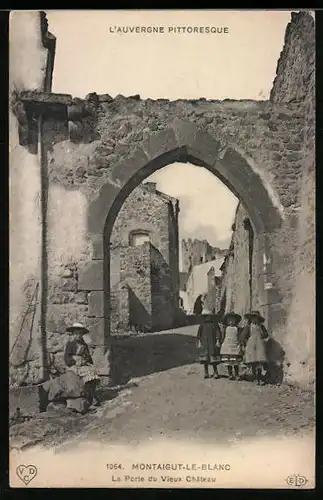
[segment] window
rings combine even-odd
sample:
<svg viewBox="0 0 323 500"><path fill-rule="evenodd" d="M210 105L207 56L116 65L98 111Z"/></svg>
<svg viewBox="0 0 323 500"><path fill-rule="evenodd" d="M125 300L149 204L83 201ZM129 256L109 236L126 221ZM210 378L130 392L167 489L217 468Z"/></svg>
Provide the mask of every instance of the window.
<svg viewBox="0 0 323 500"><path fill-rule="evenodd" d="M150 237L148 232L144 231L135 231L131 233L130 238L130 246L140 246L144 244L145 243L150 241Z"/></svg>

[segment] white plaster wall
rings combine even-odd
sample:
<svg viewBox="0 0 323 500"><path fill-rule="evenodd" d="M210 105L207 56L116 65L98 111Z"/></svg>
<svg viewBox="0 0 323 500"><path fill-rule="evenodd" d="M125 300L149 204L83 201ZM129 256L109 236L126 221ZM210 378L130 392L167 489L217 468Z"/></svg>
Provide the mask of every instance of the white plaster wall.
<svg viewBox="0 0 323 500"><path fill-rule="evenodd" d="M9 31L9 74L10 86L14 85L19 90L38 90L43 88L44 74L46 70L47 50L41 45L40 17L37 11L26 12L20 11L15 11L10 13Z"/></svg>
<svg viewBox="0 0 323 500"><path fill-rule="evenodd" d="M197 297L201 294L203 295L208 293L208 273L211 267L216 267L216 276L220 276L221 274L219 270L220 265L223 261L223 259L217 259L193 267L187 281L187 298L186 296L188 310L191 312L193 311L195 301Z"/></svg>
<svg viewBox="0 0 323 500"><path fill-rule="evenodd" d="M23 317L28 306L29 301L27 295L24 291L27 283L32 283L28 293L33 291L35 285L40 278L41 236L40 177L40 165L38 155L30 154L27 149L19 145L18 122L14 114L9 109L9 249L10 253L9 264L10 281L9 346L13 344L21 327ZM46 49L41 45L40 17L38 12L14 12L10 14L9 39L9 52L10 62L9 75L10 99L14 90L42 90L43 86L46 60ZM26 321L26 332L23 329L12 358L17 365L25 360L26 347L30 339L30 322ZM36 321L32 335L37 337L38 322Z"/></svg>

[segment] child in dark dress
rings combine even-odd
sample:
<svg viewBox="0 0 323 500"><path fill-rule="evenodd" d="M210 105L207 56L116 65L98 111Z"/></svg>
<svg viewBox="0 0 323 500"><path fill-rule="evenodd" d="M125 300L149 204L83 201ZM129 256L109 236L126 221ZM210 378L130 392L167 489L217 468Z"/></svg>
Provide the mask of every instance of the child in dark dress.
<svg viewBox="0 0 323 500"><path fill-rule="evenodd" d="M198 328L197 339L197 345L200 350L199 362L204 365L204 378L209 378L209 365L212 365L213 369L213 378L219 378L218 369L218 365L221 361L220 356L220 348L222 340L222 332L214 314L210 314L209 312L203 312L203 321Z"/></svg>

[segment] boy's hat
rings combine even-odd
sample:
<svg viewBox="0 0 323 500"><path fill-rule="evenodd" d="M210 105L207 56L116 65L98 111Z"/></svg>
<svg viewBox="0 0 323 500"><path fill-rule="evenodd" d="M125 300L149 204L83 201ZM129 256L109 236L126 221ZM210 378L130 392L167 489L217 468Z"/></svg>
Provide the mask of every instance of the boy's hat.
<svg viewBox="0 0 323 500"><path fill-rule="evenodd" d="M83 324L76 322L65 330L69 333L78 332L83 334L89 333L89 331Z"/></svg>

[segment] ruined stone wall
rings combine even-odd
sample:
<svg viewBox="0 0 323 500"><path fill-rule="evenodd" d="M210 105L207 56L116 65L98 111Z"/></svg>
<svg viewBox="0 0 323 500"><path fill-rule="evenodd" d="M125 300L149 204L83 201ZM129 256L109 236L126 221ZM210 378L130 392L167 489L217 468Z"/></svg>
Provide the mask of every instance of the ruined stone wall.
<svg viewBox="0 0 323 500"><path fill-rule="evenodd" d="M155 247L151 246L151 276L152 308L152 326L154 330L158 330L171 328L174 325L175 317L178 307L177 297L178 297L177 291L174 286L174 278L171 266L165 261L162 255Z"/></svg>
<svg viewBox="0 0 323 500"><path fill-rule="evenodd" d="M157 193L151 191L143 185L137 187L127 198L121 208L114 223L110 241L112 249L119 247L129 246L130 242L129 239L132 231L144 230L149 232L151 242L161 253L164 257L165 261L169 263L171 249L169 238L169 214L168 210L169 201L161 196Z"/></svg>
<svg viewBox="0 0 323 500"><path fill-rule="evenodd" d="M128 291L128 303L124 303L120 305L120 322L126 329L127 325L132 326L139 327L140 331L150 330L152 323L152 293L150 269L151 262L150 245L148 242L141 246L123 248L121 251L120 288Z"/></svg>
<svg viewBox="0 0 323 500"><path fill-rule="evenodd" d="M188 272L190 265L193 266L198 265L202 262L207 262L217 257L224 255L226 250L211 246L206 240L201 240L188 238L181 241L182 253L182 268L183 272Z"/></svg>
<svg viewBox="0 0 323 500"><path fill-rule="evenodd" d="M172 201L162 193L156 191L156 187L149 183L137 187L128 197L121 208L114 224L110 240L110 286L115 299L110 308L113 326L120 322L127 326L124 319L117 320L119 314L122 318L128 314L121 309L118 303L118 294L123 294L120 272L120 252L122 248L127 248L131 242L132 231L145 230L149 235L151 246L151 259L149 271L151 275L151 303L148 308L151 314L151 327L156 328L167 327L173 323L175 299L178 289L178 243L177 239L178 229L178 219L172 203L176 204L176 200ZM126 256L123 256L122 266L126 267L133 265L133 258L126 262ZM141 291L137 295L135 281L132 285L132 292L140 301ZM142 320L138 324L145 325Z"/></svg>
<svg viewBox="0 0 323 500"><path fill-rule="evenodd" d="M205 298L205 307L211 311L215 310L216 314L220 308L221 292L221 277L215 275L214 268L211 268L207 275L208 281L208 289L207 294Z"/></svg>
<svg viewBox="0 0 323 500"><path fill-rule="evenodd" d="M249 236L244 223L245 219L248 218L248 214L242 204L239 202L236 212L233 227L234 229L232 237L230 251L225 263L225 268L223 273L221 289L221 296L226 295L226 305L225 312L234 311L242 315L249 311L251 308L255 308L259 301L259 285L256 272L252 282L252 305L250 302L250 288L249 281L250 277L249 260ZM253 262L255 267L259 257L256 253L253 257Z"/></svg>
<svg viewBox="0 0 323 500"><path fill-rule="evenodd" d="M178 118L195 122L200 128L225 146L229 144L243 150L249 159L253 169L260 177L278 210L293 211L297 208L298 190L297 180L301 168L300 153L293 150L302 147L303 135L303 119L298 105L277 106L267 102L235 101L193 101L143 100L118 96L105 102L98 96L100 108L97 127L102 139L88 143L65 140L52 145L52 136L48 145L49 187L48 226L49 230L48 269L50 290L60 297L64 287L72 285L74 297L80 292L101 295L101 305L103 300L103 277L104 257L102 248L95 246L88 229L88 212L90 204L95 200L100 189L107 184L118 184L118 165L134 154L137 149L153 140L155 133L166 129ZM60 305L56 305L50 292L47 319L48 332L63 331L70 321L85 321L90 327L94 341L102 344L104 316L103 306L99 315L93 318L87 304L79 304L72 298L65 304L65 291ZM63 276L70 265L74 270L76 282L67 285ZM278 240L268 239L273 254L281 245L278 231ZM291 253L287 244L283 249L284 253ZM263 297L260 293L259 303L264 304ZM167 144L170 150L174 147L171 141ZM166 248L160 252L166 257ZM129 163L129 169L136 159Z"/></svg>
<svg viewBox="0 0 323 500"><path fill-rule="evenodd" d="M290 379L305 382L314 380L315 374L315 22L311 14L304 13L292 14L292 20L286 31L285 46L277 66L277 74L271 94L271 100L276 103L302 100L304 108L304 140L302 150L302 176L300 180L300 198L301 208L294 232L294 239L296 250L291 268L293 276L293 285L291 289L291 305L289 310L287 326L288 333L285 340L287 355L287 360L289 364L287 375Z"/></svg>
<svg viewBox="0 0 323 500"><path fill-rule="evenodd" d="M20 92L26 90L44 91L48 50L43 46L40 14L36 12L10 12L9 41L9 56L10 60L9 79L9 190L10 233L9 237L10 257L10 311L9 316L10 382L19 384L37 382L42 374L42 364L40 332L40 311L41 247L41 176L39 155L20 144L19 132L27 133L26 120L19 99ZM31 303L35 305L28 308Z"/></svg>
<svg viewBox="0 0 323 500"><path fill-rule="evenodd" d="M110 289L111 333L128 330L131 325L145 329L155 327L169 327L174 317L174 304L176 293L176 286L172 278L178 274L178 262L171 261L177 250L174 239L177 231L176 225L178 221L174 217L172 202L167 197L142 184L132 191L123 204L114 223L110 239ZM96 285L86 272L79 278L78 270L71 257L70 264L61 265L61 251L53 237L50 241L50 250L60 252L50 265L50 290L47 321L50 340L57 331L62 335L68 322L77 319L84 322L90 326L94 343L99 341L94 332L98 317L104 317L104 306L101 296L95 292ZM132 231L144 230L148 232L151 244L159 256L159 286L152 291L151 274L152 260L146 246L129 248ZM70 208L74 216L74 223L84 216L84 211L78 213L83 199L76 200L76 191L71 196ZM79 246L76 254L80 255L80 261L93 255L91 249L80 242L80 233L71 244ZM54 234L60 236L55 212L50 210L50 218L55 226ZM64 249L68 242L61 231L60 243L64 240ZM102 283L103 277L98 275L93 278ZM75 209L71 206L73 197L76 204ZM144 278L137 273L144 272ZM57 204L55 211L61 207ZM98 272L104 273L102 267ZM164 268L168 269L166 274Z"/></svg>

